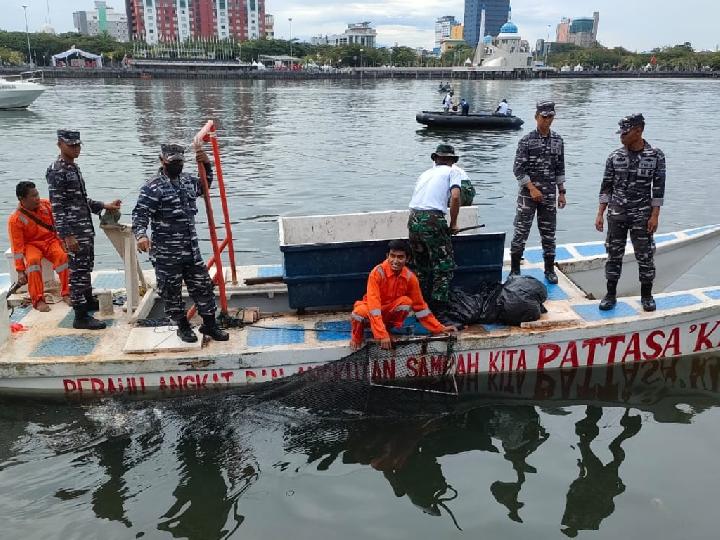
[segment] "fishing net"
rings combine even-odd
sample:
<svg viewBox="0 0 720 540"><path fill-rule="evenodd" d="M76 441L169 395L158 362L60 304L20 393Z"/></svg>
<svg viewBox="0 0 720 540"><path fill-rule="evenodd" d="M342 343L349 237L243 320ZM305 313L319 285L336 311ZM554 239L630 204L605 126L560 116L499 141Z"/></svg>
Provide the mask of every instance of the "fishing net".
<svg viewBox="0 0 720 540"><path fill-rule="evenodd" d="M265 402L275 401L291 407L311 410L319 414L388 412L401 413L405 411L413 414L417 412L416 406L423 401L443 401L457 396L456 363L454 352L456 338L449 336L436 337L410 338L395 342L393 350L383 350L376 342L371 342L361 349L343 358L304 372L270 382L253 385L251 391L254 399Z"/></svg>

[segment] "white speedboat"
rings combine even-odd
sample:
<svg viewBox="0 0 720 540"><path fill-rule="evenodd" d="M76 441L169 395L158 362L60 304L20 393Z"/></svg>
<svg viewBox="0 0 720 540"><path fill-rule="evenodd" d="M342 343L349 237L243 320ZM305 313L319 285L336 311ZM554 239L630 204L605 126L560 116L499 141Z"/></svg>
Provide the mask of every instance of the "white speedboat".
<svg viewBox="0 0 720 540"><path fill-rule="evenodd" d="M46 88L37 82L41 78L23 78L22 73L21 76L0 78L0 109L17 109L26 108L36 100L46 89Z"/></svg>

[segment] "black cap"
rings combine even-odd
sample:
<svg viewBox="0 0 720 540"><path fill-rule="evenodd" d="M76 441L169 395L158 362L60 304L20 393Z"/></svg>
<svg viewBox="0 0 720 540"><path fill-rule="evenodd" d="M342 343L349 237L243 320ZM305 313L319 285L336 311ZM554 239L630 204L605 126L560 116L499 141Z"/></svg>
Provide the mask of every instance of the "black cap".
<svg viewBox="0 0 720 540"><path fill-rule="evenodd" d="M57 136L58 140L70 145L81 144L80 131L59 129L57 132Z"/></svg>
<svg viewBox="0 0 720 540"><path fill-rule="evenodd" d="M546 117L551 116L555 116L556 113L555 108L555 102L548 100L545 100L537 102L536 107L536 113L542 116Z"/></svg>
<svg viewBox="0 0 720 540"><path fill-rule="evenodd" d="M636 127L645 125L644 117L642 113L635 113L624 117L618 122L619 128L616 133L619 134L624 134Z"/></svg>

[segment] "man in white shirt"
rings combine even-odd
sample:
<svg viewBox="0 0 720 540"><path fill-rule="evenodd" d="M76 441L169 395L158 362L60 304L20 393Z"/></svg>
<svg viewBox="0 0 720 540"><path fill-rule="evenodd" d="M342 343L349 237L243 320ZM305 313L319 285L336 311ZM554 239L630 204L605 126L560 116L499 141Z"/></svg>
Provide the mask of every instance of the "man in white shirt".
<svg viewBox="0 0 720 540"><path fill-rule="evenodd" d="M459 168L453 166L459 159L451 145L440 144L431 156L436 165L419 175L410 204L410 214L408 226L414 268L425 296L436 309L444 307L447 303L455 265L451 237L457 230L457 221L461 199L461 184L462 176ZM450 198L450 222L449 227L445 215Z"/></svg>
<svg viewBox="0 0 720 540"><path fill-rule="evenodd" d="M495 112L496 115L507 116L509 116L509 107L506 99L503 99L499 104Z"/></svg>
<svg viewBox="0 0 720 540"><path fill-rule="evenodd" d="M450 109L453 103L453 92L451 91L446 94L446 95L443 101L443 108L445 112L449 112Z"/></svg>

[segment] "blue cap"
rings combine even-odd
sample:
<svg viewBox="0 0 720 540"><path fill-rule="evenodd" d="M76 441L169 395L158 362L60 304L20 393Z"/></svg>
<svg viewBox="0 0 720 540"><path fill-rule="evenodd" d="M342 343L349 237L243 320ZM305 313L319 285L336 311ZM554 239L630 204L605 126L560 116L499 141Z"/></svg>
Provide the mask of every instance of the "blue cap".
<svg viewBox="0 0 720 540"><path fill-rule="evenodd" d="M171 143L166 144L161 144L161 150L160 157L164 160L169 162L176 161L184 161L184 155L185 149L184 145Z"/></svg>
<svg viewBox="0 0 720 540"><path fill-rule="evenodd" d="M628 132L635 127L641 126L645 125L644 117L642 113L635 113L624 117L618 122L619 128L616 132L618 134L624 134Z"/></svg>
<svg viewBox="0 0 720 540"><path fill-rule="evenodd" d="M57 136L58 140L70 145L81 144L80 133L79 131L59 129L57 132Z"/></svg>
<svg viewBox="0 0 720 540"><path fill-rule="evenodd" d="M555 102L548 100L545 100L537 102L536 107L536 113L544 117L553 116L556 114L555 109Z"/></svg>

